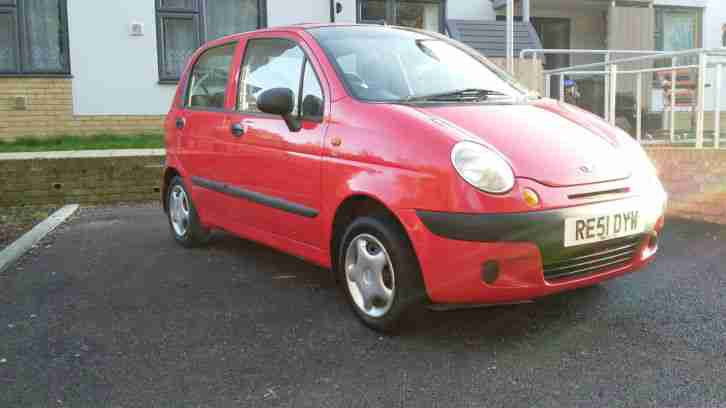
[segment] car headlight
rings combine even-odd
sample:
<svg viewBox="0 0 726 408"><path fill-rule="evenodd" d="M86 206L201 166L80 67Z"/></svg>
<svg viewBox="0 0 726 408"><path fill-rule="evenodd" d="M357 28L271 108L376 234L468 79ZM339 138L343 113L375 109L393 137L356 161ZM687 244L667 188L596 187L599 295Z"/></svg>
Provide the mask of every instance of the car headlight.
<svg viewBox="0 0 726 408"><path fill-rule="evenodd" d="M452 164L460 176L471 185L485 192L497 194L505 193L513 188L515 181L513 171L507 162L498 154L477 143L468 141L463 141L456 144L452 150L451 156Z"/></svg>

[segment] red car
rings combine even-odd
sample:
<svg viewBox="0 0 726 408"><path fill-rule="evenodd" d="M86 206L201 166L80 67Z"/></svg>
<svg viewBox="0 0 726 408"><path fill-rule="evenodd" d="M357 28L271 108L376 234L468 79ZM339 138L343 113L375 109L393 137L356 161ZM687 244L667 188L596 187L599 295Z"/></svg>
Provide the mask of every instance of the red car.
<svg viewBox="0 0 726 408"><path fill-rule="evenodd" d="M500 304L523 301L591 285L642 268L655 256L667 197L647 156L628 135L584 110L533 95L474 50L443 36L405 28L352 25L300 25L234 35L206 44L190 58L165 123L167 157L163 183L163 201L174 238L186 247L205 243L211 229L221 229L265 244L332 270L340 281L356 314L368 325L379 330L393 329L411 306L424 303L443 305Z"/></svg>

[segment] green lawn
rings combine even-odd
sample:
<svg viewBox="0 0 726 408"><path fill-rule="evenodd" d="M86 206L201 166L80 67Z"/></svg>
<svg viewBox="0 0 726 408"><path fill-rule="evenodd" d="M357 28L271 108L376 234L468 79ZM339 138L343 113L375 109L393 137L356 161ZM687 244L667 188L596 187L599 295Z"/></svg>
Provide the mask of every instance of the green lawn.
<svg viewBox="0 0 726 408"><path fill-rule="evenodd" d="M25 137L18 138L14 141L0 141L0 153L20 152L87 150L122 149L163 148L164 139L162 134L117 135L103 134L90 136L61 136L42 139L41 138Z"/></svg>

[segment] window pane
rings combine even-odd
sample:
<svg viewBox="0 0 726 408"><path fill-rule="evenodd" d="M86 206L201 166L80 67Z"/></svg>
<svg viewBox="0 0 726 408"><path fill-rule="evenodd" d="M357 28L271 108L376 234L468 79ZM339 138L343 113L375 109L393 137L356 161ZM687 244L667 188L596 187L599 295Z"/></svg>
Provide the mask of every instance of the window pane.
<svg viewBox="0 0 726 408"><path fill-rule="evenodd" d="M189 82L189 97L188 106L200 108L224 108L224 103L226 87L228 79L230 63L234 53L234 44L218 47L209 50L199 57L193 69Z"/></svg>
<svg viewBox="0 0 726 408"><path fill-rule="evenodd" d="M291 89L295 95L294 100L297 105L297 96L299 89L300 76L304 59L304 53L293 41L278 39L260 39L251 41L248 46L242 68L242 83L240 87L239 102L239 109L243 111L259 112L256 102L258 94L268 89L280 87ZM295 106L292 112L297 112L297 106Z"/></svg>
<svg viewBox="0 0 726 408"><path fill-rule="evenodd" d="M303 82L302 103L302 109L301 116L307 118L319 118L323 116L323 95L320 84L312 66L308 61L306 64Z"/></svg>
<svg viewBox="0 0 726 408"><path fill-rule="evenodd" d="M381 21L381 22L386 20L386 2L381 0L361 0L360 5L360 15L361 21Z"/></svg>
<svg viewBox="0 0 726 408"><path fill-rule="evenodd" d="M241 32L256 30L258 26L259 13L257 0L216 0L207 2L207 32L208 40L216 39L231 34Z"/></svg>
<svg viewBox="0 0 726 408"><path fill-rule="evenodd" d="M197 29L198 25L195 17L179 17L161 16L162 34L162 46L161 77L167 79L179 77L188 59L199 46L198 33Z"/></svg>
<svg viewBox="0 0 726 408"><path fill-rule="evenodd" d="M159 6L161 9L172 10L197 10L196 4L196 0L159 0Z"/></svg>
<svg viewBox="0 0 726 408"><path fill-rule="evenodd" d="M23 4L23 12L25 24L23 35L24 47L24 66L26 71L60 72L64 71L67 64L67 50L65 42L65 29L62 25L60 5L60 0L25 0Z"/></svg>
<svg viewBox="0 0 726 408"><path fill-rule="evenodd" d="M15 23L13 14L5 13L0 15L0 72L8 72L17 71L17 61L16 57L17 53L15 35Z"/></svg>
<svg viewBox="0 0 726 408"><path fill-rule="evenodd" d="M440 31L440 17L441 7L440 3L423 2L413 1L404 1L399 4L396 25L428 30L438 32Z"/></svg>
<svg viewBox="0 0 726 408"><path fill-rule="evenodd" d="M658 8L656 11L656 45L659 50L666 51L677 51L698 48L699 22L699 11L691 9L669 8Z"/></svg>

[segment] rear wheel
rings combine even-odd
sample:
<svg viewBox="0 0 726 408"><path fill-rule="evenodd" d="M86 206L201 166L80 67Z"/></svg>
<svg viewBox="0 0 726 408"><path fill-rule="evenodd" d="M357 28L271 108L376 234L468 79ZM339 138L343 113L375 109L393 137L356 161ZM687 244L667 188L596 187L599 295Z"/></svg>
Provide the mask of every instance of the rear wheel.
<svg viewBox="0 0 726 408"><path fill-rule="evenodd" d="M190 196L185 187L181 178L177 176L172 179L167 190L168 218L172 234L175 240L180 244L186 247L193 247L206 244L209 237L209 231L200 224L198 216Z"/></svg>
<svg viewBox="0 0 726 408"><path fill-rule="evenodd" d="M414 252L400 227L393 221L385 217L361 217L351 223L344 234L338 253L338 270L341 275L339 280L356 315L367 325L376 330L387 332L397 329L404 317L425 299L425 294L418 265Z"/></svg>

